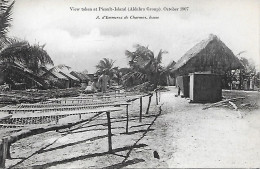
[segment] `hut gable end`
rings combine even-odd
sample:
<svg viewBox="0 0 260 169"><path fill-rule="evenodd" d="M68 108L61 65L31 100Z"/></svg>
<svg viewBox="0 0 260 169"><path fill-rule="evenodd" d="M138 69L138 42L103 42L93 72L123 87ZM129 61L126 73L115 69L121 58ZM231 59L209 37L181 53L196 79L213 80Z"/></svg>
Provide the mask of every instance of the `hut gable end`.
<svg viewBox="0 0 260 169"><path fill-rule="evenodd" d="M218 37L214 35L210 35L208 39L202 41L196 45L187 52L184 55L176 64L171 72L176 74L183 75L196 72L196 71L207 72L205 71L210 71L215 73L222 74L227 70L243 68L242 64L239 60L233 53Z"/></svg>

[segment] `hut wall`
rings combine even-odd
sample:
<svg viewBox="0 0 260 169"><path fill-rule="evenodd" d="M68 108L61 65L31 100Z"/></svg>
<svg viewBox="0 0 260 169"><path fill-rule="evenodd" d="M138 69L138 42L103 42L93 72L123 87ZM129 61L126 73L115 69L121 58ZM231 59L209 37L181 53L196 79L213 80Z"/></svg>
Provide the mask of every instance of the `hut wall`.
<svg viewBox="0 0 260 169"><path fill-rule="evenodd" d="M192 102L216 102L221 100L222 98L221 80L221 76L220 75L212 74L205 74L199 73L201 74L194 73L192 74L190 74L190 98Z"/></svg>
<svg viewBox="0 0 260 169"><path fill-rule="evenodd" d="M182 92L184 97L189 97L189 87L190 83L189 85L190 81L189 83L190 79L189 76L178 76L176 79L176 87L179 87Z"/></svg>
<svg viewBox="0 0 260 169"><path fill-rule="evenodd" d="M89 85L86 85L89 83L83 82L81 84L81 88L85 88Z"/></svg>

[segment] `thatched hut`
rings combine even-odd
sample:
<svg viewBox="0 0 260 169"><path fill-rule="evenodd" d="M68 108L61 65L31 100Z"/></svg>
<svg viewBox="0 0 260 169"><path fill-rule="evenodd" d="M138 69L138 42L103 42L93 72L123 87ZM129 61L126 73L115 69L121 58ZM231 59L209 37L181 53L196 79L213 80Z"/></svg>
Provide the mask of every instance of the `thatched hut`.
<svg viewBox="0 0 260 169"><path fill-rule="evenodd" d="M63 70L59 71L59 73L66 77L69 81L69 89L71 87L75 87L79 86L80 82L79 84L80 80L79 79L72 75L68 72L66 71L61 71Z"/></svg>
<svg viewBox="0 0 260 169"><path fill-rule="evenodd" d="M45 68L46 67L42 67L40 72L40 76L44 79L47 79L52 87L53 86L60 88L69 88L70 86L70 82L68 78L60 73L56 71L50 71Z"/></svg>
<svg viewBox="0 0 260 169"><path fill-rule="evenodd" d="M229 71L243 68L243 65L237 57L233 53L216 35L211 35L206 39L197 44L186 53L174 66L171 72L173 74L177 77L176 80L176 85L182 92L185 97L190 97L191 101L196 102L206 102L208 101L213 102L221 100L222 93L221 86L221 78L225 73Z"/></svg>
<svg viewBox="0 0 260 169"><path fill-rule="evenodd" d="M243 68L243 66L239 59L235 56L231 50L216 36L211 34L207 39L203 40L197 44L182 56L174 66L171 72L178 76L179 75L188 75L189 73L200 72L209 72L219 74L223 74L227 71L232 70L239 69Z"/></svg>
<svg viewBox="0 0 260 169"><path fill-rule="evenodd" d="M89 80L90 82L90 76L89 78L87 74L86 74L74 71L71 71L70 74L77 78L78 80L79 78L80 83L82 88L86 88L88 84Z"/></svg>

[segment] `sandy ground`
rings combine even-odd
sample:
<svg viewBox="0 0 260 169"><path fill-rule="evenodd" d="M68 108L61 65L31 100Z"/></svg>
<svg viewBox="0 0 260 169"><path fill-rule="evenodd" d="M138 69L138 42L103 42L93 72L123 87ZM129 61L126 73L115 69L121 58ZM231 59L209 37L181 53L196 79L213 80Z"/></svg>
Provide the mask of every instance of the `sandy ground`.
<svg viewBox="0 0 260 169"><path fill-rule="evenodd" d="M177 90L173 87L170 91L161 93L161 103L164 103L162 113L158 115L158 107L152 106L150 114L145 116L140 124L138 114L138 101L130 107L130 114L131 118L130 123L129 134L125 134L125 112L118 113L112 115L112 133L114 134L112 138L114 154L107 154L107 133L106 116L104 115L98 118L93 122L85 124L79 128L71 131L50 132L33 136L19 141L12 145L11 150L12 159L6 161L7 167L16 168L114 168L122 167L133 168L153 168L160 167L183 168L223 167L227 168L232 167L260 167L260 111L256 110L249 111L245 110L239 110L244 118L239 118L238 112L228 108L219 107L202 110L205 104L191 104L187 99L179 97L175 97ZM260 98L259 92L250 92L250 97ZM160 159L154 158L153 151L158 151ZM142 108L145 112L146 105ZM155 101L153 97L153 105Z"/></svg>

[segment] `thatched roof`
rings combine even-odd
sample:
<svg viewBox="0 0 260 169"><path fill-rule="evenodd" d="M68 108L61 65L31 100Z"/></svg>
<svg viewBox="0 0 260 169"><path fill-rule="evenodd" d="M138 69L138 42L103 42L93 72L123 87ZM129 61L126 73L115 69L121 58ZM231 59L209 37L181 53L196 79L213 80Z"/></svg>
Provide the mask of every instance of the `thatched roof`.
<svg viewBox="0 0 260 169"><path fill-rule="evenodd" d="M65 71L59 71L59 73L71 80L78 81L79 81L79 79L69 73Z"/></svg>
<svg viewBox="0 0 260 169"><path fill-rule="evenodd" d="M45 68L47 67L41 67L40 69L40 73L38 74L42 77L45 77L52 76L52 77L64 80L69 80L67 77L56 71L50 71Z"/></svg>
<svg viewBox="0 0 260 169"><path fill-rule="evenodd" d="M80 80L81 81L86 81L90 80L90 77L87 75L86 74L74 71L71 71L70 74L74 76Z"/></svg>
<svg viewBox="0 0 260 169"><path fill-rule="evenodd" d="M52 72L50 72L50 74L59 79L68 80L69 80L67 77L58 72L54 71Z"/></svg>
<svg viewBox="0 0 260 169"><path fill-rule="evenodd" d="M223 74L225 71L230 70L239 69L244 68L242 64L239 60L227 46L216 36L211 34L206 40L204 40L197 44L182 56L174 66L172 70L172 73L182 75L195 72L204 71L210 71L214 73L216 73Z"/></svg>

